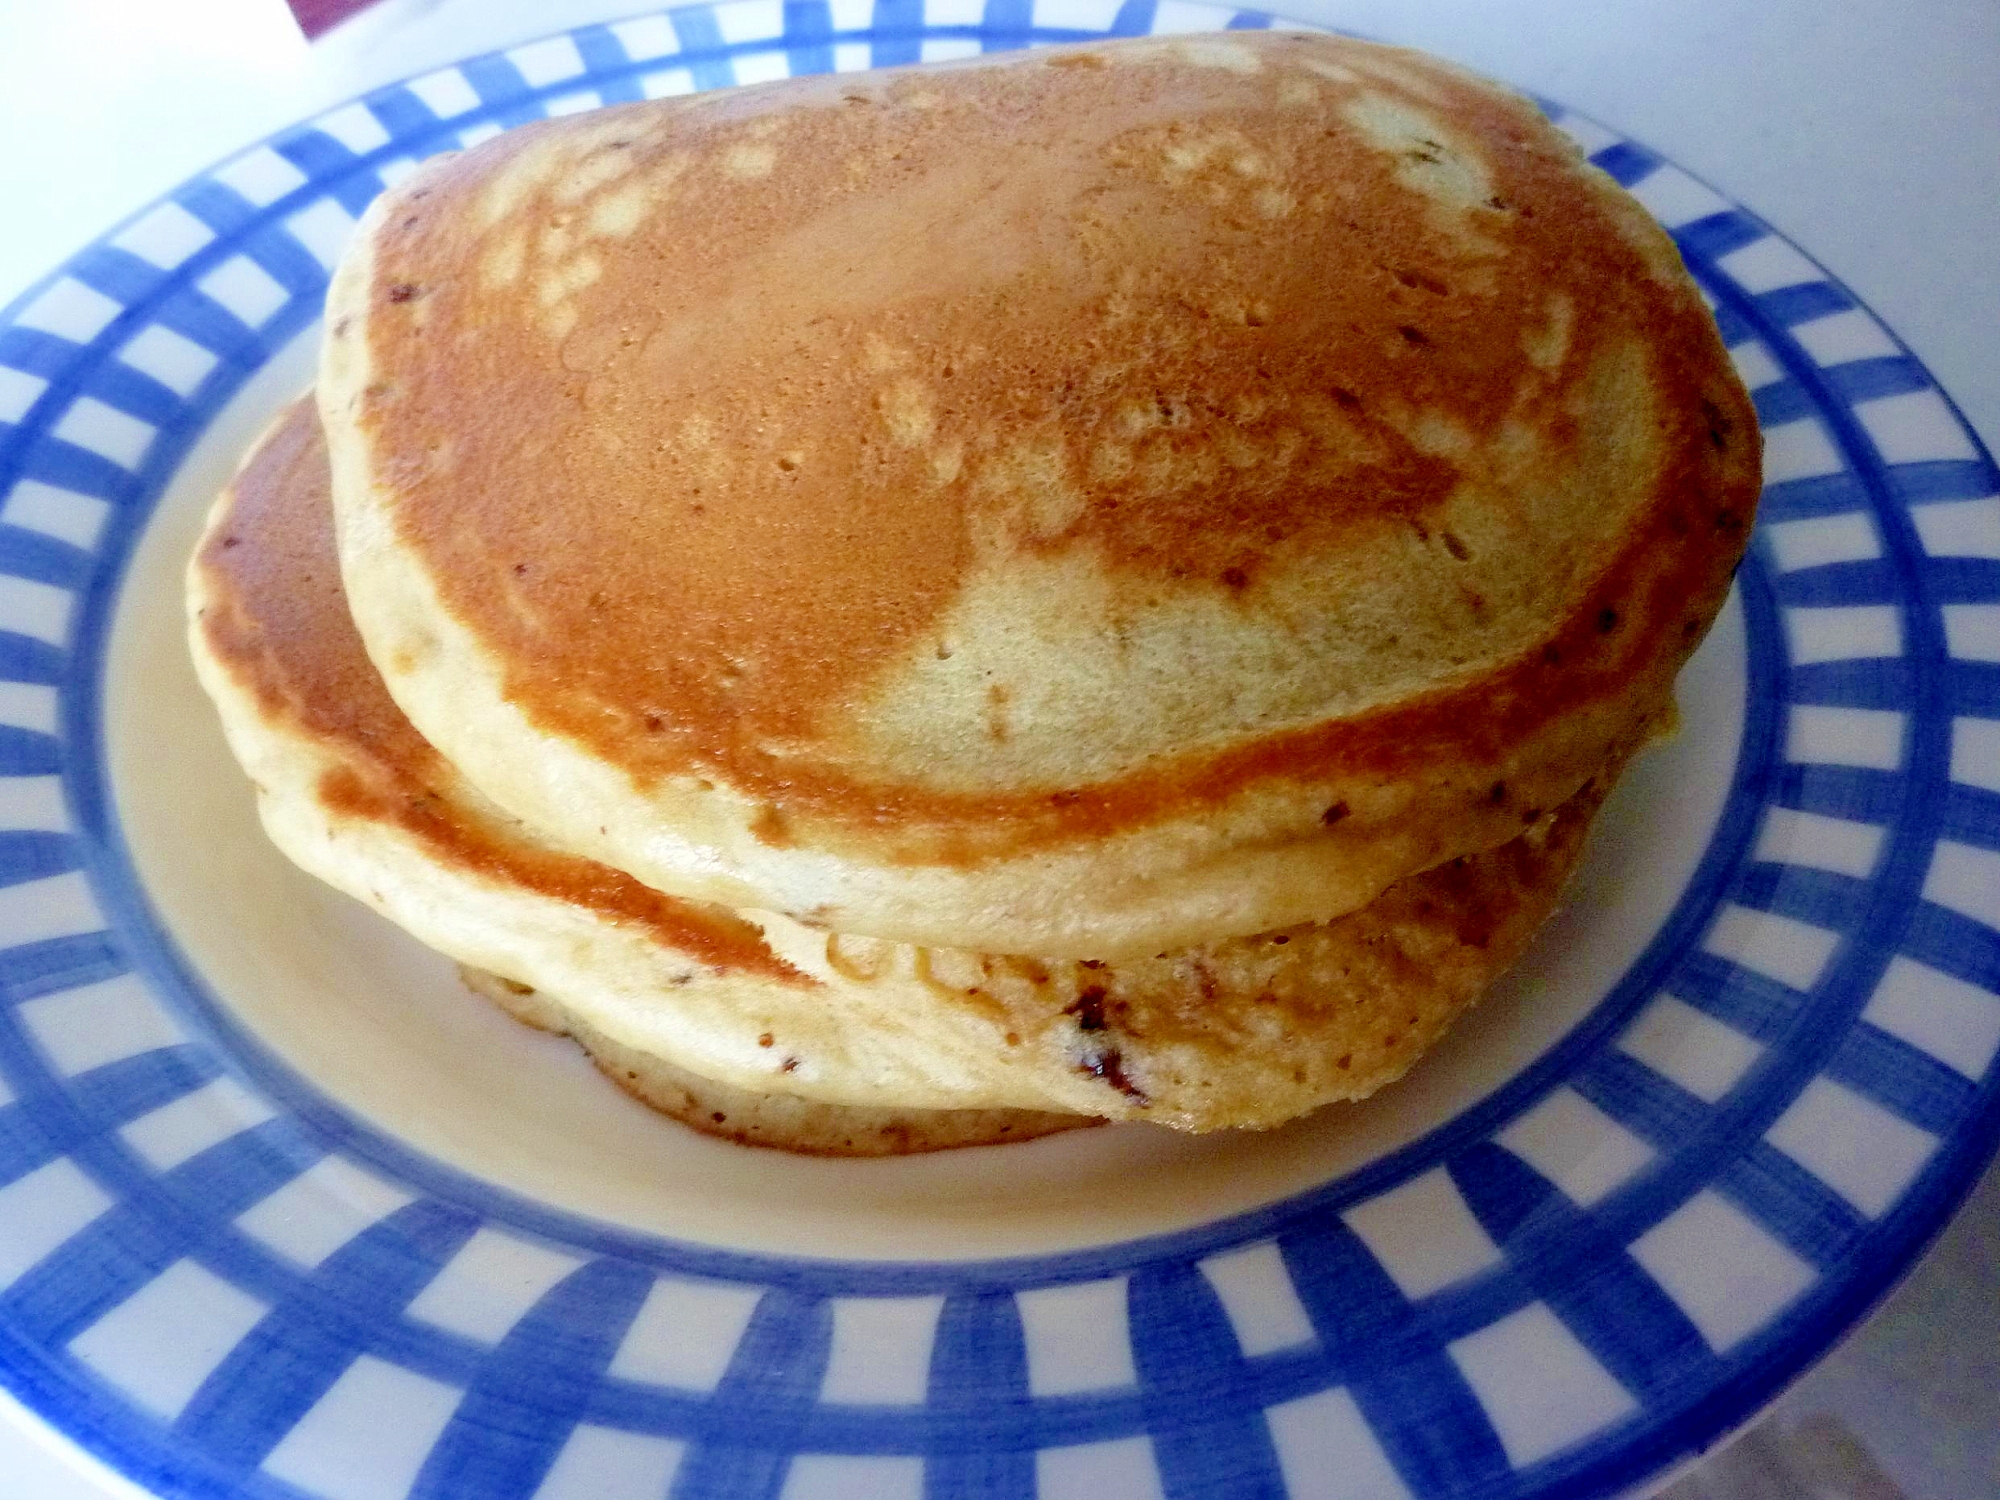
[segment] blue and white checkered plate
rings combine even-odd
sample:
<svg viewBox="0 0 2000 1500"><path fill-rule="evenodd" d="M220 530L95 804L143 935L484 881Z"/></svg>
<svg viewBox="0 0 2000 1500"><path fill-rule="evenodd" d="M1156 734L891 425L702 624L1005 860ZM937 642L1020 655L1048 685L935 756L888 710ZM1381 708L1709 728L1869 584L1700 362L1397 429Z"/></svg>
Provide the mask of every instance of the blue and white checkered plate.
<svg viewBox="0 0 2000 1500"><path fill-rule="evenodd" d="M735 0L582 29L390 87L247 151L146 210L0 315L0 1382L81 1444L161 1496L491 1500L1298 1497L1596 1496L1630 1490L1744 1422L1876 1301L1949 1215L2000 1134L2000 475L1943 394L1890 333L1799 251L1691 177L1584 118L1550 113L1675 233L1766 424L1763 518L1730 608L1682 682L1685 732L1636 768L1605 813L1571 904L1512 978L1401 1087L1262 1138L1190 1140L1132 1127L960 1155L867 1163L796 1160L698 1138L624 1100L572 1052L465 997L443 963L290 868L264 841L182 647L179 572L207 503L256 429L310 379L326 274L363 205L417 159L544 115L734 83L1114 34L1271 25L1270 17L1159 0Z"/></svg>

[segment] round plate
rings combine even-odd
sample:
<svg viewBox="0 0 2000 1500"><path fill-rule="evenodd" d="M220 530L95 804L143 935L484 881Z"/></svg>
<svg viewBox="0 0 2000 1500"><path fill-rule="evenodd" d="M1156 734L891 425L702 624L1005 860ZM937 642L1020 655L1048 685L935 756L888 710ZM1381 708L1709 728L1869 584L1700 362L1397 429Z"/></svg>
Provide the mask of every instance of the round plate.
<svg viewBox="0 0 2000 1500"><path fill-rule="evenodd" d="M522 1032L455 991L442 964L289 868L265 844L181 649L178 572L207 501L254 430L309 379L326 274L362 206L416 159L545 115L731 83L1117 34L1270 26L1270 17L1163 0L737 1L585 28L384 89L217 167L85 251L0 317L0 1381L81 1444L162 1496L705 1497L1589 1496L1625 1490L1743 1423L1863 1313L1940 1227L2000 1136L2000 479L1946 398L1891 334L1794 247L1687 175L1581 117L1549 113L1671 229L1765 421L1767 492L1735 600L1683 681L1683 735L1637 767L1606 812L1570 904L1517 972L1403 1086L1267 1136L1190 1140L1131 1126L1008 1148L883 1163L802 1162L699 1139L623 1101L559 1043Z"/></svg>

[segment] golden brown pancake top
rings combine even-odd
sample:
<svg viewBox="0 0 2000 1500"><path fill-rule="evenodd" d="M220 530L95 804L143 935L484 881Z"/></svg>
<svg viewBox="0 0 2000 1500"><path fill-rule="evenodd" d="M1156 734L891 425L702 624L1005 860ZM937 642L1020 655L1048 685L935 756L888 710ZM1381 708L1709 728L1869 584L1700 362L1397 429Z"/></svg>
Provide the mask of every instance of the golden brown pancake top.
<svg viewBox="0 0 2000 1500"><path fill-rule="evenodd" d="M955 862L1182 817L1266 780L1398 774L1414 762L1494 761L1544 727L1676 669L1710 619L1746 536L1758 482L1754 416L1668 246L1520 100L1407 55L1292 35L1191 44L1163 62L1115 61L1100 47L947 79L933 72L815 81L525 128L411 181L379 221L365 329L372 381L354 412L399 528L454 615L501 661L509 701L635 777L708 776L769 802L768 840L902 839L905 857ZM901 684L953 654L952 613L985 578L1071 561L1104 586L1112 634L1195 600L1307 687L1239 716L1222 700L1192 734L1121 737L1098 722L1151 690L1139 681L1081 706L1074 761L1022 748L1063 734L1027 679L994 678L977 744L897 718ZM1369 690L1341 699L1343 662Z"/></svg>
<svg viewBox="0 0 2000 1500"><path fill-rule="evenodd" d="M293 404L255 447L234 482L195 563L208 574L209 600L200 621L212 655L253 692L262 709L336 751L342 761L321 777L319 800L335 815L388 823L419 839L436 858L649 928L661 941L701 963L802 983L812 982L770 951L757 927L723 908L669 898L606 866L533 846L518 829L503 833L483 825L461 805L458 775L409 724L381 684L347 613L335 551L325 442L310 399Z"/></svg>

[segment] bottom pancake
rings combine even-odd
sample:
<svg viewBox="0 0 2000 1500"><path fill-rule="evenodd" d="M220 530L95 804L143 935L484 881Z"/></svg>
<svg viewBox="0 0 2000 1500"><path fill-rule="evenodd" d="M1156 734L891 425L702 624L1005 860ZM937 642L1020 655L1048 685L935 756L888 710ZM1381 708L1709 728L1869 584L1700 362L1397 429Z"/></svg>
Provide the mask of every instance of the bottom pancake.
<svg viewBox="0 0 2000 1500"><path fill-rule="evenodd" d="M684 1119L712 1083L764 1097L773 1122L788 1118L776 1097L884 1111L1008 1111L1150 1121L1189 1130L1272 1126L1331 1101L1363 1098L1401 1075L1529 944L1579 858L1589 823L1630 746L1563 808L1522 810L1520 838L1396 882L1368 906L1338 919L1141 958L1102 962L1007 957L842 937L777 916L678 900L556 847L483 797L403 719L371 665L347 614L335 557L325 449L310 405L299 403L264 437L216 508L188 573L193 656L234 751L257 786L264 827L289 858L460 963L524 987L609 1070L652 1080L640 1095ZM898 1133L884 1125L872 1139L947 1142L940 1122ZM791 1130L795 1150L821 1127L772 1123L773 1144Z"/></svg>
<svg viewBox="0 0 2000 1500"><path fill-rule="evenodd" d="M739 1143L801 1154L844 1157L906 1155L964 1147L1018 1142L1104 1123L1095 1117L1004 1109L932 1110L830 1104L785 1094L745 1090L708 1079L608 1037L556 999L530 987L461 964L462 983L525 1024L573 1039L607 1078L640 1101L697 1131Z"/></svg>

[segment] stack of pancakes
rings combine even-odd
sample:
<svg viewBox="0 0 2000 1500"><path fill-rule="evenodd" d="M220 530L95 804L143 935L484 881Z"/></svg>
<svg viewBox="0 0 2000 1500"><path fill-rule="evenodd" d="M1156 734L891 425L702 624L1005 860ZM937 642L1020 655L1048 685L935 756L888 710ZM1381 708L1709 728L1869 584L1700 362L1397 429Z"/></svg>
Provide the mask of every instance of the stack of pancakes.
<svg viewBox="0 0 2000 1500"><path fill-rule="evenodd" d="M1271 1125L1396 1079L1521 951L1554 904L1594 812L1628 757L1672 719L1672 680L1719 608L1752 520L1759 460L1754 414L1669 240L1523 100L1427 58L1330 37L1246 34L1054 49L940 68L808 79L531 125L417 172L373 207L333 284L317 398L280 418L218 503L189 575L195 659L274 840L294 860L454 958L522 1019L576 1036L613 1078L691 1124L798 1150L894 1151L1021 1137L1105 1117L1200 1129Z"/></svg>

